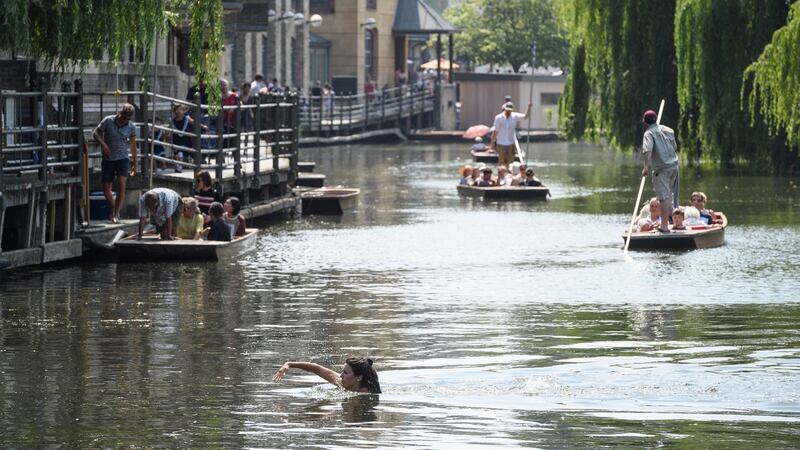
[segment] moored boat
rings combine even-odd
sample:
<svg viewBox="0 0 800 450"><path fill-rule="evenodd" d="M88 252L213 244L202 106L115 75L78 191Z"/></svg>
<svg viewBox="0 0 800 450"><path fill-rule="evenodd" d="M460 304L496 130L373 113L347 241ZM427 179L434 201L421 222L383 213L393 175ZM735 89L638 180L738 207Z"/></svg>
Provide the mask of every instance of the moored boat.
<svg viewBox="0 0 800 450"><path fill-rule="evenodd" d="M549 194L549 189L545 186L533 187L513 186L507 187L503 186L497 187L485 187L462 185L457 185L459 196L488 199L509 200L546 200Z"/></svg>
<svg viewBox="0 0 800 450"><path fill-rule="evenodd" d="M711 225L689 226L684 230L673 230L669 233L656 231L632 232L629 249L644 250L685 250L711 248L723 245L725 241L725 229L728 223L727 218L723 213L716 212L719 223ZM627 229L623 234L623 244L627 239Z"/></svg>
<svg viewBox="0 0 800 450"><path fill-rule="evenodd" d="M493 151L483 151L471 150L470 152L475 162L492 163L497 163L499 158L497 153Z"/></svg>
<svg viewBox="0 0 800 450"><path fill-rule="evenodd" d="M346 211L355 207L360 190L356 188L320 188L302 192L301 197L303 214L313 214L336 215L342 214Z"/></svg>
<svg viewBox="0 0 800 450"><path fill-rule="evenodd" d="M245 235L229 241L186 240L178 239L170 241L164 241L159 239L158 235L145 235L139 240L135 235L119 240L114 244L114 248L118 255L126 258L135 259L162 260L217 260L235 255L250 247L256 240L258 229L254 228L247 228Z"/></svg>

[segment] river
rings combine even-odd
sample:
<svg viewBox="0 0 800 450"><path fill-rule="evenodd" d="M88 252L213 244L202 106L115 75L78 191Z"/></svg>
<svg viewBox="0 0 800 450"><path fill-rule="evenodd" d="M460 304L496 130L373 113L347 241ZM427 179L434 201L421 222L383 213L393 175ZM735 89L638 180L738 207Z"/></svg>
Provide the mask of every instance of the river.
<svg viewBox="0 0 800 450"><path fill-rule="evenodd" d="M725 247L689 252L634 252L623 258L621 234L632 211L641 168L636 158L589 144L544 143L531 145L531 164L553 193L546 203L489 203L457 197L457 171L468 155L463 144L405 144L302 149L302 160L314 160L330 185L356 186L362 190L357 209L341 217L313 217L266 221L255 248L230 262L156 264L94 259L0 275L0 439L8 447L169 447L330 448L391 447L441 448L500 447L587 448L603 447L796 448L800 442L800 195L797 179L683 167L682 204L694 189L708 193L710 207L728 214ZM348 355L368 355L375 361L384 393L379 396L349 395L313 376L294 370L279 384L270 378L284 360L309 360L338 369Z"/></svg>

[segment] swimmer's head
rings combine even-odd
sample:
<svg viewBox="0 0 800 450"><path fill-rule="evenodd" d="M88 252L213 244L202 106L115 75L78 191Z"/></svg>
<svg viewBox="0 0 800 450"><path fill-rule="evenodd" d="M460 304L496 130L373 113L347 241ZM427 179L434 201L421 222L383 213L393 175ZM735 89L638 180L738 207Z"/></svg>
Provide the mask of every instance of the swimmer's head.
<svg viewBox="0 0 800 450"><path fill-rule="evenodd" d="M346 363L340 375L341 386L348 390L357 391L365 387L370 393L381 393L381 390L377 374L372 366L374 362L370 359L361 357L351 357L346 360Z"/></svg>

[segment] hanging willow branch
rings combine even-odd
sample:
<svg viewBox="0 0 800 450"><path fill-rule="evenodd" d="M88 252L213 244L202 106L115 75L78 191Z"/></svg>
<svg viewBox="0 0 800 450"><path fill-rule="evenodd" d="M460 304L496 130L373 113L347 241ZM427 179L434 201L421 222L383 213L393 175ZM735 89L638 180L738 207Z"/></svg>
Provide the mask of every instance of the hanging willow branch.
<svg viewBox="0 0 800 450"><path fill-rule="evenodd" d="M772 42L765 47L759 58L746 69L741 91L742 102L750 113L751 122L755 123L760 114L769 124L771 133L786 132L786 142L792 146L800 146L800 2L792 5L787 24L773 34Z"/></svg>

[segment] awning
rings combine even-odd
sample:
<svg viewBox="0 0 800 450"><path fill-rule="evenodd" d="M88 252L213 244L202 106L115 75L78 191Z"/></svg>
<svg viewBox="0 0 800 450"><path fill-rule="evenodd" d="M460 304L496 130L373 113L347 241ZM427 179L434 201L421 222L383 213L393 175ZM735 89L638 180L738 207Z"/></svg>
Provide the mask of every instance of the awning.
<svg viewBox="0 0 800 450"><path fill-rule="evenodd" d="M392 30L394 34L448 34L457 33L459 30L454 27L432 8L423 0L398 0L395 16L395 19Z"/></svg>
<svg viewBox="0 0 800 450"><path fill-rule="evenodd" d="M310 47L315 48L331 48L331 41L313 32L309 32L310 39Z"/></svg>

